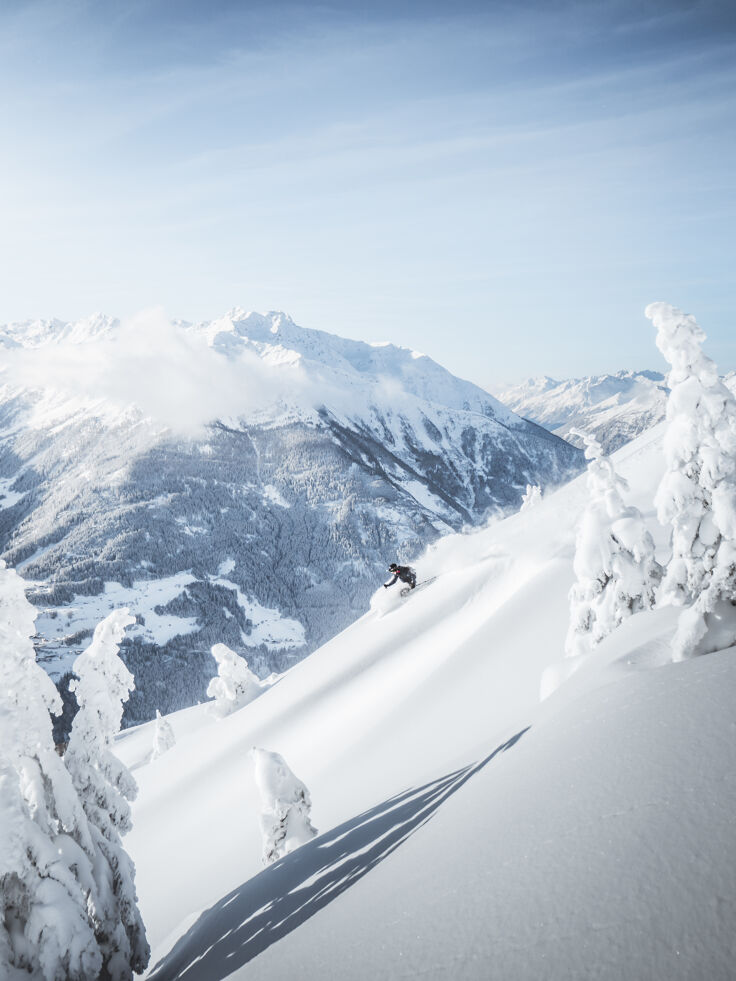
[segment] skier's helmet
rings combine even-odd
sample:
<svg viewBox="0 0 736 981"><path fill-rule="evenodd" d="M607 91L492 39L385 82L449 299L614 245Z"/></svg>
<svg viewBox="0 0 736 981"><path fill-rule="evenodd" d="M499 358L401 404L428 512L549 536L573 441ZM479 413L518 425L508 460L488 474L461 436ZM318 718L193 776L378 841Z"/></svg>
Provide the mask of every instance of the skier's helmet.
<svg viewBox="0 0 736 981"><path fill-rule="evenodd" d="M389 566L389 571L393 572L397 571L398 567L398 566L395 562L391 562Z"/></svg>

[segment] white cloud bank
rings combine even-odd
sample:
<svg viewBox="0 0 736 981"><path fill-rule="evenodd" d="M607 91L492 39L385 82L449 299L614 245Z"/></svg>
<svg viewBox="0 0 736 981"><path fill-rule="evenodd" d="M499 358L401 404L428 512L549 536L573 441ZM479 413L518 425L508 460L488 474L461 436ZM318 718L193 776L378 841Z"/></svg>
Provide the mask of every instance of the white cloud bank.
<svg viewBox="0 0 736 981"><path fill-rule="evenodd" d="M113 329L103 337L79 343L64 341L33 348L17 348L3 352L1 360L5 382L21 387L104 400L120 407L135 405L147 417L181 435L194 436L200 434L205 425L219 418L239 416L288 397L290 402L307 388L301 369L293 365L278 367L264 363L254 352L242 351L237 358L229 358L212 349L203 336L195 331L171 323L160 308L144 311Z"/></svg>

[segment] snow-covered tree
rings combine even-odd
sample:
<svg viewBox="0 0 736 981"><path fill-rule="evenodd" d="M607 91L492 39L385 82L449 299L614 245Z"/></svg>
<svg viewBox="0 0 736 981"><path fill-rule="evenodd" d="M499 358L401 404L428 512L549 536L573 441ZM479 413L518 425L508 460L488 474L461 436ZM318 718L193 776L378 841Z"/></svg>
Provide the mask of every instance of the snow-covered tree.
<svg viewBox="0 0 736 981"><path fill-rule="evenodd" d="M58 694L45 671L37 664L31 639L36 612L26 598L22 579L0 561L0 831L0 978L30 974L48 981L87 981L98 976L103 963L91 918L99 898L92 873L95 851L84 811L68 773L53 744L50 711L58 714L62 705Z"/></svg>
<svg viewBox="0 0 736 981"><path fill-rule="evenodd" d="M522 497L522 502L520 510L524 511L542 501L542 491L540 486L527 484L525 493Z"/></svg>
<svg viewBox="0 0 736 981"><path fill-rule="evenodd" d="M570 592L570 623L566 641L567 656L586 655L625 619L634 613L654 606L656 588L661 580L662 570L655 557L654 543L639 510L624 503L621 493L629 488L626 481L620 476L594 436L574 430L570 434L584 438L588 467L587 482L589 501L578 532L574 568L577 579Z"/></svg>
<svg viewBox="0 0 736 981"><path fill-rule="evenodd" d="M720 379L715 363L703 353L701 346L706 336L694 317L664 302L648 305L646 313L657 329L657 345L671 366L665 442L666 469L655 498L659 520L672 526L672 555L663 584L662 599L678 605L690 604L680 617L674 644L675 660L727 646L736 641L736 425L736 399Z"/></svg>
<svg viewBox="0 0 736 981"><path fill-rule="evenodd" d="M260 695L263 690L260 680L249 668L246 660L222 643L212 646L211 652L217 663L218 675L211 680L207 689L207 696L215 699L213 710L218 717L223 717L240 708Z"/></svg>
<svg viewBox="0 0 736 981"><path fill-rule="evenodd" d="M112 981L123 981L142 971L148 963L150 951L137 903L134 865L123 846L121 837L131 829L130 803L137 795L137 786L130 772L112 752L113 740L120 728L124 703L134 687L134 679L118 655L125 627L136 622L126 609L114 611L96 627L91 644L74 662L73 670L78 679L71 684L79 705L64 759L85 810L96 849L95 875L97 883L96 931L106 973Z"/></svg>
<svg viewBox="0 0 736 981"><path fill-rule="evenodd" d="M156 759L172 748L175 744L175 738L173 730L167 719L163 717L157 708L154 732L153 747L151 759Z"/></svg>
<svg viewBox="0 0 736 981"><path fill-rule="evenodd" d="M310 822L311 800L308 790L290 769L280 754L253 747L251 751L256 781L261 803L260 821L263 838L263 863L267 865L276 861L316 836L318 832Z"/></svg>

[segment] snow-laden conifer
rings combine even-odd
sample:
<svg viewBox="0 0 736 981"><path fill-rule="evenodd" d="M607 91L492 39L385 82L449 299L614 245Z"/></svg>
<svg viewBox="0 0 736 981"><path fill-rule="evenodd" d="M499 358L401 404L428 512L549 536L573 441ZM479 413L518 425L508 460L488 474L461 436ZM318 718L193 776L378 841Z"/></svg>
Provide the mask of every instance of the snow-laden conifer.
<svg viewBox="0 0 736 981"><path fill-rule="evenodd" d="M134 679L118 655L125 627L135 622L126 609L115 610L97 626L91 644L74 662L73 670L78 679L71 684L80 708L73 723L65 760L87 816L97 853L95 866L98 894L96 930L106 973L112 981L124 981L147 966L150 952L138 906L134 880L134 865L123 846L121 837L131 829L130 803L137 795L137 786L129 771L112 752L113 740L120 728L124 703L134 687Z"/></svg>
<svg viewBox="0 0 736 981"><path fill-rule="evenodd" d="M151 760L156 759L172 748L175 744L175 738L173 730L167 719L161 715L161 713L157 708L154 732L153 746Z"/></svg>
<svg viewBox="0 0 736 981"><path fill-rule="evenodd" d="M736 399L720 379L715 363L703 353L701 346L705 335L695 318L666 303L654 303L645 310L657 329L657 345L672 367L668 377L667 431L665 438L666 469L655 498L659 520L672 527L672 555L662 587L662 600L690 606L680 617L674 643L675 660L727 646L736 641L736 425Z"/></svg>
<svg viewBox="0 0 736 981"><path fill-rule="evenodd" d="M280 754L253 747L251 751L256 781L261 803L260 821L263 839L263 863L267 865L276 861L319 834L310 822L311 798L306 787L290 769Z"/></svg>
<svg viewBox="0 0 736 981"><path fill-rule="evenodd" d="M604 454L598 441L594 436L574 430L570 433L585 440L585 454L588 461L587 483L589 499L578 533L574 565L577 580L570 591L570 623L566 641L567 656L586 655L627 617L654 605L656 589L661 579L662 570L655 557L654 542L638 509L624 503L621 492L627 490L628 484L616 471L610 458Z"/></svg>
<svg viewBox="0 0 736 981"><path fill-rule="evenodd" d="M249 668L246 660L224 644L220 643L213 646L211 652L217 663L218 673L210 682L207 689L207 695L214 700L213 711L218 717L223 717L240 708L260 695L263 690L260 680Z"/></svg>
<svg viewBox="0 0 736 981"><path fill-rule="evenodd" d="M522 497L522 502L520 510L523 511L541 502L542 498L542 491L541 486L527 484L526 491Z"/></svg>
<svg viewBox="0 0 736 981"><path fill-rule="evenodd" d="M53 745L50 712L59 713L62 701L48 676L37 663L31 639L36 612L25 597L23 580L0 561L0 978L25 973L51 981L87 981L98 976L102 961L91 918L99 901L92 873L95 850L84 811L68 773Z"/></svg>

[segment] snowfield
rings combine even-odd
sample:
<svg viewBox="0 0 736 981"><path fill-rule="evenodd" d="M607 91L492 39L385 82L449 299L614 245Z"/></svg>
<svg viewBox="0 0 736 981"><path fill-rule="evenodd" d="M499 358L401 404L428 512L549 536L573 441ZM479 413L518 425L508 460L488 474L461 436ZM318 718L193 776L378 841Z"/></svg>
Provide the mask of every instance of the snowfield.
<svg viewBox="0 0 736 981"><path fill-rule="evenodd" d="M287 673L252 703L218 721L204 704L169 716L177 744L149 763L155 723L122 732L115 745L141 786L126 846L135 861L141 907L153 952L148 978L211 981L222 978L456 979L733 979L736 960L736 653L733 649L673 665L671 646L678 610L665 608L632 616L586 659L563 659L576 528L586 500L585 476L518 514L475 533L443 538L416 564L420 580L438 577L404 600L397 589L377 591L369 613ZM312 794L312 820L320 835L269 867L262 868L258 796L250 750L255 746L281 755ZM665 532L656 523L652 501L663 467L661 426L625 446L614 458L665 554Z"/></svg>

